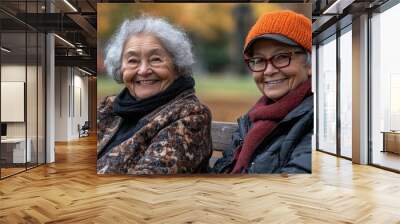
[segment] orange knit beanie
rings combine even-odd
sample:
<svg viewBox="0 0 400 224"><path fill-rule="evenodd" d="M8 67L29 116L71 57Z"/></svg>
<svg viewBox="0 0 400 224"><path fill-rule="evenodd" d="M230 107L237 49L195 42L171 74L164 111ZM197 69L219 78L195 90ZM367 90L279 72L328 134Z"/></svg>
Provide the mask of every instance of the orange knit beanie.
<svg viewBox="0 0 400 224"><path fill-rule="evenodd" d="M246 38L244 48L245 53L255 41L261 38L272 39L292 45L294 44L298 45L302 47L306 50L311 53L312 43L311 20L303 15L287 10L282 11L278 11L266 13L261 16L253 26L250 30Z"/></svg>

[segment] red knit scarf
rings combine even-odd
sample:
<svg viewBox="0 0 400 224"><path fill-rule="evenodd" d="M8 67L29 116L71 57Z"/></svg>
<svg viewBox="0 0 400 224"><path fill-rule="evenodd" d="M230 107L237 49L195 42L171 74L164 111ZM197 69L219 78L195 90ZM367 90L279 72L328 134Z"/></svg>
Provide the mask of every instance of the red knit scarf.
<svg viewBox="0 0 400 224"><path fill-rule="evenodd" d="M242 147L237 149L235 153L234 159L236 162L234 167L231 173L241 173L243 169L247 169L250 159L258 146L277 126L280 121L291 111L301 103L305 97L311 95L311 82L310 79L301 84L295 89L291 91L280 99L275 102L265 96L261 97L259 101L252 108L249 113L249 117L253 124L252 128L249 131L244 140Z"/></svg>

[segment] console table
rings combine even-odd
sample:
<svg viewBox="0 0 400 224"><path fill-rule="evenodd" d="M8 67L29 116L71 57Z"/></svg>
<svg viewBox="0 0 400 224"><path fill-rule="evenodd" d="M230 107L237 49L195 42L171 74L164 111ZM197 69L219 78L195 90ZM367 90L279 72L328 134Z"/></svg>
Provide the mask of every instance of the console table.
<svg viewBox="0 0 400 224"><path fill-rule="evenodd" d="M398 154L400 154L400 131L384 131L380 133L383 133L383 152L390 152Z"/></svg>

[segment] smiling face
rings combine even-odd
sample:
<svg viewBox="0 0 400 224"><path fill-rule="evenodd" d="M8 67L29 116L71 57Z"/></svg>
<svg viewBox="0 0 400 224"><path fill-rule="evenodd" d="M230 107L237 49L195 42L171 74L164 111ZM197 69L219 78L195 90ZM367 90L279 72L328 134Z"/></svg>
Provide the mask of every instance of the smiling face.
<svg viewBox="0 0 400 224"><path fill-rule="evenodd" d="M264 95L273 100L276 101L287 94L290 91L296 88L311 76L311 66L306 63L306 54L293 54L290 61L290 65L286 67L278 69L273 66L269 61L266 68L264 71L256 72L252 72L253 77L259 89ZM293 52L298 52L298 48L293 47L273 40L257 40L252 47L253 51L252 57L260 57L268 59L276 55L283 53Z"/></svg>
<svg viewBox="0 0 400 224"><path fill-rule="evenodd" d="M152 35L146 34L141 34L130 37L126 42L123 49L121 70L123 82L132 96L139 100L147 98L165 90L176 79L176 75L172 59L170 55L162 45L158 39Z"/></svg>

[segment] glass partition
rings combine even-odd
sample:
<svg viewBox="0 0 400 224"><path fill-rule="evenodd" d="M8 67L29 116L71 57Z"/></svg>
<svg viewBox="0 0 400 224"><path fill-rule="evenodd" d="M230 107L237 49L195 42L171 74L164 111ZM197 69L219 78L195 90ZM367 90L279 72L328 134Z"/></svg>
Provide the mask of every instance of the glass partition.
<svg viewBox="0 0 400 224"><path fill-rule="evenodd" d="M1 35L2 56L1 57L1 104L0 108L1 112L1 123L7 128L3 128L5 133L2 133L1 145L2 177L4 177L26 170L26 161L30 162L31 151L26 151L26 115L25 111L26 105L26 83L27 67L26 63L27 57L27 50L26 45L27 37L26 32L3 32Z"/></svg>
<svg viewBox="0 0 400 224"><path fill-rule="evenodd" d="M318 105L318 134L317 145L318 149L327 152L336 154L336 36L333 36L319 46L318 49L318 97L317 107Z"/></svg>
<svg viewBox="0 0 400 224"><path fill-rule="evenodd" d="M351 25L342 31L340 38L340 154L345 157L352 158L352 38Z"/></svg>
<svg viewBox="0 0 400 224"><path fill-rule="evenodd" d="M0 2L0 7L7 7L8 9L15 10L15 17L11 14L6 14L0 11L0 20L8 22L0 22L0 44L1 48L0 67L1 97L0 101L1 121L1 131L2 135L0 147L0 178L4 178L37 166L37 165L45 163L45 70L44 68L46 55L45 50L45 34L15 18L26 15L25 12L32 13L38 13L44 10L39 5L43 5L44 1L34 1L28 2L26 1Z"/></svg>
<svg viewBox="0 0 400 224"><path fill-rule="evenodd" d="M372 43L371 56L372 63L371 80L371 97L370 101L371 105L371 135L372 147L371 162L376 165L400 171L400 102L399 98L400 92L400 69L398 59L398 54L400 51L400 33L395 28L400 20L400 5L397 5L382 13L374 15L371 19L371 23L372 35L371 39Z"/></svg>

